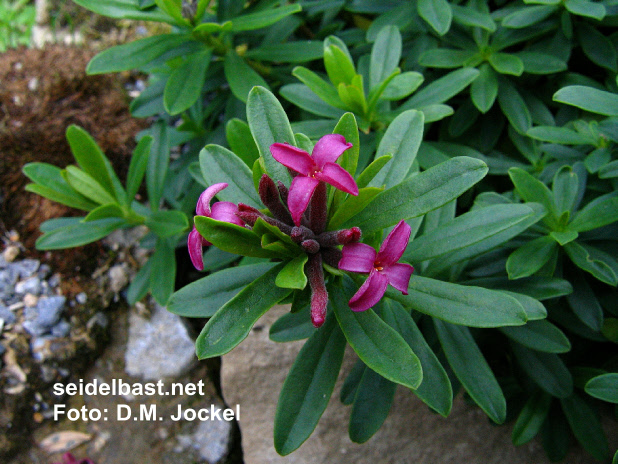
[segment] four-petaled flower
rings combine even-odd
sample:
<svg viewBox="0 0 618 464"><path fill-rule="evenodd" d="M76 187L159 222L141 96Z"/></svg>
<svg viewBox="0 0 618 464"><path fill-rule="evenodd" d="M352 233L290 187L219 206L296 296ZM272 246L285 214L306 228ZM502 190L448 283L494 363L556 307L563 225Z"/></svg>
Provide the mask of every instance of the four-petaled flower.
<svg viewBox="0 0 618 464"><path fill-rule="evenodd" d="M322 137L316 144L311 155L305 151L290 145L282 143L275 143L271 145L270 150L274 159L287 167L300 174L294 178L290 187L288 199L288 206L294 222L299 227L302 216L305 211L318 184L323 181L349 194L358 195L358 188L355 181L349 173L335 162L352 144L346 142L344 137L338 134L331 134Z"/></svg>
<svg viewBox="0 0 618 464"><path fill-rule="evenodd" d="M210 203L216 194L227 187L228 183L218 183L208 187L200 196L196 208L196 214L200 216L205 216L217 220L239 225L244 227L244 222L237 216L238 208L234 203L223 201L215 202L211 208ZM204 268L203 261L202 247L211 245L208 241L202 237L194 226L188 237L188 248L191 260L196 269L201 271Z"/></svg>
<svg viewBox="0 0 618 464"><path fill-rule="evenodd" d="M342 258L339 262L338 269L359 273L369 273L369 276L349 302L350 308L354 311L364 311L375 305L383 296L389 284L406 295L410 278L414 270L410 264L397 262L404 253L411 234L411 227L402 220L397 225L388 235L381 246L379 252L369 245L362 243L356 243L345 245L342 251Z"/></svg>

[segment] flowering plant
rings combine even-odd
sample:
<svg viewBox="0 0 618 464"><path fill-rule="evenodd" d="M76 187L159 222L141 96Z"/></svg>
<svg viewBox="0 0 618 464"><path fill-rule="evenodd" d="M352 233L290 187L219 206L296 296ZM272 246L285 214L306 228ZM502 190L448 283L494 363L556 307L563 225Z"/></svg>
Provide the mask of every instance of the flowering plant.
<svg viewBox="0 0 618 464"><path fill-rule="evenodd" d="M367 369L366 380L358 379L357 389L367 388L371 375L383 379L384 407L391 407L393 386L400 383L416 392L431 408L446 416L452 403L451 385L442 366L417 329L411 310L441 319L438 327L446 333L463 333L462 325L480 327L519 326L540 315L531 313L527 304L504 292L438 281L413 275L409 241L418 230L420 217L451 202L485 176L487 169L483 161L458 156L421 173L413 164L419 143L397 146L392 161L370 165L355 176L359 151L358 130L355 117L349 113L341 117L333 133L322 136L314 145L305 135L293 133L283 108L269 90L256 86L249 94L247 108L248 123L260 155L250 168L238 155L218 145L207 145L200 154L201 173L209 186L200 197L188 246L194 265L203 270L202 244L213 244L207 253L225 252L243 256L239 267L217 271L172 294L167 309L181 315L211 317L196 341L197 355L203 359L227 353L245 338L256 321L275 304L289 301L292 310L273 326L272 337L278 341L308 338L282 389L275 425L275 446L282 455L292 452L311 434L332 393L347 340ZM498 422L503 422L506 412L504 398L496 382L488 395L468 384L470 395ZM355 441L366 441L382 424L375 420L369 428L350 428ZM518 216L512 228L515 234L520 217L543 217L525 205L513 205L509 209ZM419 113L414 124L405 128L405 132L422 133L423 116ZM387 131L381 143L390 147L403 134ZM384 169L387 173L378 186L370 186ZM370 274L361 285L356 273ZM389 168L391 162L405 172ZM356 414L367 413L358 405ZM221 200L209 205L215 195Z"/></svg>

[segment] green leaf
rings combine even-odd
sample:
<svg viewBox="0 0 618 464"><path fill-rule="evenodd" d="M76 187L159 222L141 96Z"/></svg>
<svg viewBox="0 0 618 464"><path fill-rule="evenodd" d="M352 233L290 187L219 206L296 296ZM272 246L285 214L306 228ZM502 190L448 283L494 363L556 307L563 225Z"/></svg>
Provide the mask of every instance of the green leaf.
<svg viewBox="0 0 618 464"><path fill-rule="evenodd" d="M535 52L524 51L514 54L523 62L524 68L524 72L532 74L555 74L563 71L567 69L567 65L566 62L550 54Z"/></svg>
<svg viewBox="0 0 618 464"><path fill-rule="evenodd" d="M250 92L254 86L259 86L263 88L268 88L268 84L255 70L246 63L247 62L232 50L226 54L224 61L224 71L226 79L229 84L233 94L240 100L246 103Z"/></svg>
<svg viewBox="0 0 618 464"><path fill-rule="evenodd" d="M550 408L551 402L551 396L541 391L535 391L530 397L520 412L514 425L511 437L514 445L519 446L528 442L534 438L540 430L546 418Z"/></svg>
<svg viewBox="0 0 618 464"><path fill-rule="evenodd" d="M499 384L472 336L468 328L451 324L433 319L437 334L447 359L454 372L470 396L495 423L503 423L506 418L506 401Z"/></svg>
<svg viewBox="0 0 618 464"><path fill-rule="evenodd" d="M121 19L130 19L146 21L173 22L172 18L158 9L147 9L143 7L141 3L134 0L75 0L75 3L83 7L100 15Z"/></svg>
<svg viewBox="0 0 618 464"><path fill-rule="evenodd" d="M475 9L474 6L468 6L464 7L456 4L450 4L453 15L453 21L464 26L479 27L493 33L496 29L496 25L489 13L481 12Z"/></svg>
<svg viewBox="0 0 618 464"><path fill-rule="evenodd" d="M349 196L339 207L328 223L328 230L335 230L340 229L341 225L362 211L377 195L381 193L384 189L380 187L367 187L363 188L359 188L359 194L356 196Z"/></svg>
<svg viewBox="0 0 618 464"><path fill-rule="evenodd" d="M397 67L401 58L402 44L401 35L398 28L394 26L387 26L380 30L374 43L371 52L369 70L369 89L373 89L390 76Z"/></svg>
<svg viewBox="0 0 618 464"><path fill-rule="evenodd" d="M208 145L201 150L199 155L201 172L208 185L224 182L229 186L216 195L219 199L237 204L244 203L257 208L262 207L261 201L254 187L251 170L241 159L232 152L225 148L218 145Z"/></svg>
<svg viewBox="0 0 618 464"><path fill-rule="evenodd" d="M401 111L418 108L434 104L443 103L460 92L478 77L479 71L474 68L464 68L452 72L434 81L419 91L398 108Z"/></svg>
<svg viewBox="0 0 618 464"><path fill-rule="evenodd" d="M181 0L155 0L155 2L159 8L165 12L171 17L175 20L178 25L190 25L189 21L183 17L182 12L182 5Z"/></svg>
<svg viewBox="0 0 618 464"><path fill-rule="evenodd" d="M343 135L348 143L352 143L352 147L345 151L338 160L338 162L350 175L354 176L357 168L360 146L358 127L355 116L351 113L345 113L339 120L332 133Z"/></svg>
<svg viewBox="0 0 618 464"><path fill-rule="evenodd" d="M126 291L126 298L128 303L132 306L145 297L150 289L150 278L152 266L150 258L139 270L132 279Z"/></svg>
<svg viewBox="0 0 618 464"><path fill-rule="evenodd" d="M604 321L603 309L592 289L581 272L577 272L572 276L571 280L573 287L573 293L567 296L567 300L573 312L579 319L582 322L592 330L598 332L603 329Z"/></svg>
<svg viewBox="0 0 618 464"><path fill-rule="evenodd" d="M243 55L248 58L269 62L292 63L298 63L316 60L322 58L324 53L322 41L308 41L294 41L283 43L263 44L256 48L249 50Z"/></svg>
<svg viewBox="0 0 618 464"><path fill-rule="evenodd" d="M127 176L127 181L126 185L127 189L127 203L130 205L137 193L143 180L147 168L152 146L153 137L147 136L143 136L140 140L133 152Z"/></svg>
<svg viewBox="0 0 618 464"><path fill-rule="evenodd" d="M425 106L418 109L423 113L426 124L433 122L438 121L454 114L453 108L447 105L439 104L433 104Z"/></svg>
<svg viewBox="0 0 618 464"><path fill-rule="evenodd" d="M449 31L453 14L449 3L445 0L419 0L417 6L418 13L434 30L440 36L444 35Z"/></svg>
<svg viewBox="0 0 618 464"><path fill-rule="evenodd" d="M164 92L164 105L167 112L172 115L179 114L188 109L199 99L206 79L206 74L211 60L212 52L209 48L204 51L191 55L177 68L172 73L168 79Z"/></svg>
<svg viewBox="0 0 618 464"><path fill-rule="evenodd" d="M611 156L612 150L608 147L600 147L595 149L587 155L584 161L584 164L589 173L597 173L600 169L606 165L611 161L612 155Z"/></svg>
<svg viewBox="0 0 618 464"><path fill-rule="evenodd" d="M583 232L599 228L612 223L618 220L618 197L608 197L592 202L578 212L570 223L568 228L579 232Z"/></svg>
<svg viewBox="0 0 618 464"><path fill-rule="evenodd" d="M174 290L176 272L175 245L177 239L173 238L158 238L155 248L155 252L150 259L151 263L150 284L151 293L153 297L160 305L165 306Z"/></svg>
<svg viewBox="0 0 618 464"><path fill-rule="evenodd" d="M591 454L595 459L605 462L609 461L610 457L609 447L607 441L598 413L583 399L575 394L561 400L562 408L574 435L587 452Z"/></svg>
<svg viewBox="0 0 618 464"><path fill-rule="evenodd" d="M305 253L301 253L300 255L286 263L286 264L277 276L275 283L278 286L284 288L297 289L301 290L304 289L307 283L307 278L304 272L304 267L308 259L308 255Z"/></svg>
<svg viewBox="0 0 618 464"><path fill-rule="evenodd" d="M192 41L190 36L185 34L172 33L156 35L141 39L125 44L112 47L96 55L87 65L86 70L88 75L125 71L140 68L170 51L177 49L184 43Z"/></svg>
<svg viewBox="0 0 618 464"><path fill-rule="evenodd" d="M349 432L350 438L354 443L364 443L368 440L377 432L384 422L387 417L394 399L397 384L386 379L369 368L366 368L357 387L352 408L350 415Z"/></svg>
<svg viewBox="0 0 618 464"><path fill-rule="evenodd" d="M526 6L509 14L502 19L502 26L508 28L514 28L519 29L528 27L543 21L554 13L558 11L557 7L553 5L540 5L536 6Z"/></svg>
<svg viewBox="0 0 618 464"><path fill-rule="evenodd" d="M537 351L529 349L517 343L511 343L512 350L519 364L529 377L542 389L551 395L560 398L566 398L573 393L573 380L569 371L557 354Z"/></svg>
<svg viewBox="0 0 618 464"><path fill-rule="evenodd" d="M585 390L589 395L607 402L618 404L618 373L607 373L595 377L588 381L585 386Z"/></svg>
<svg viewBox="0 0 618 464"><path fill-rule="evenodd" d="M610 285L615 286L618 284L618 278L612 267L602 260L595 257L593 248L578 242L570 242L564 246L564 249L571 260L581 269L591 274L597 279Z"/></svg>
<svg viewBox="0 0 618 464"><path fill-rule="evenodd" d="M567 352L572 348L568 338L557 326L546 320L531 321L522 326L514 327L503 327L498 329L511 339L516 341L522 345L537 351L552 353L563 353Z"/></svg>
<svg viewBox="0 0 618 464"><path fill-rule="evenodd" d="M416 157L421 142L423 137L424 121L424 116L420 111L414 110L409 110L400 114L391 122L378 147L375 157L378 158L388 154L393 156L392 161L383 169L378 172L370 183L370 185L375 187L385 185L387 189L399 184L405 179Z"/></svg>
<svg viewBox="0 0 618 464"><path fill-rule="evenodd" d="M250 14L234 17L232 20L232 26L231 31L236 32L247 31L259 29L272 25L286 17L303 10L300 4L291 4L275 8L269 9Z"/></svg>
<svg viewBox="0 0 618 464"><path fill-rule="evenodd" d="M262 263L250 265L227 268L202 278L184 287L172 294L167 306L168 311L184 317L197 317L202 318L211 317L226 303L242 289L263 275L274 266L274 263Z"/></svg>
<svg viewBox="0 0 618 464"><path fill-rule="evenodd" d="M196 351L199 359L209 358L222 355L228 352L245 339L253 326L265 312L288 295L291 290L278 287L274 284L276 277L284 265L279 264L263 274L248 285L218 310L205 326L196 340Z"/></svg>
<svg viewBox="0 0 618 464"><path fill-rule="evenodd" d="M66 135L68 141L73 155L75 159L84 172L96 180L108 193L118 201L122 201L124 193L114 172L109 162L100 148L93 138L82 128L76 125L72 125L67 128Z"/></svg>
<svg viewBox="0 0 618 464"><path fill-rule="evenodd" d="M388 299L384 303L384 314L388 313L393 322L386 320L405 340L420 360L422 366L423 378L421 385L413 392L431 408L446 418L452 409L453 395L452 386L447 374L442 365L408 312L398 302Z"/></svg>
<svg viewBox="0 0 618 464"><path fill-rule="evenodd" d="M514 252L510 254L506 264L506 269L510 279L518 279L531 276L542 268L550 259L556 251L556 242L549 236L543 236L533 240L518 248Z"/></svg>
<svg viewBox="0 0 618 464"><path fill-rule="evenodd" d="M498 81L495 73L491 67L487 64L482 64L479 69L480 73L477 79L472 82L470 90L472 101L478 110L485 114L492 107L498 94Z"/></svg>
<svg viewBox="0 0 618 464"><path fill-rule="evenodd" d="M321 328L313 334L300 351L283 385L277 406L274 425L274 445L277 452L283 456L288 455L299 447L311 434L315 428L328 403L333 391L341 365L346 344L345 339L332 313Z"/></svg>
<svg viewBox="0 0 618 464"><path fill-rule="evenodd" d="M473 327L481 327L485 328L525 324L527 320L526 312L520 303L514 298L504 293L491 290L485 288L461 285L413 275L408 286L408 295L404 295L400 292L391 288L387 289L386 295L406 307L448 322Z"/></svg>
<svg viewBox="0 0 618 464"><path fill-rule="evenodd" d="M546 142L567 145L589 145L594 143L594 140L590 136L576 132L565 127L543 126L537 126L528 130L526 134L534 139L540 140Z"/></svg>
<svg viewBox="0 0 618 464"><path fill-rule="evenodd" d="M517 292L539 300L544 300L567 295L572 292L572 286L568 281L559 278L551 277L534 276L534 277L519 279L516 281L510 280L506 277L495 277L476 279L464 282L467 285L476 285L494 289Z"/></svg>
<svg viewBox="0 0 618 464"><path fill-rule="evenodd" d="M151 230L153 232L160 237L170 237L185 232L189 229L189 223L187 217L183 212L175 210L160 210L147 217L146 224Z"/></svg>
<svg viewBox="0 0 618 464"><path fill-rule="evenodd" d="M401 220L420 216L447 203L460 195L485 176L488 170L486 165L481 161L467 157L455 157L391 188L381 193L360 213L345 223L344 227L358 226L362 229L364 234L369 235L379 230L396 224ZM410 199L404 203L400 199Z"/></svg>
<svg viewBox="0 0 618 464"><path fill-rule="evenodd" d="M305 339L313 335L317 329L313 326L309 309L307 304L306 310L302 310L295 312L286 313L276 321L271 327L269 333L269 338L273 341L281 343Z"/></svg>
<svg viewBox="0 0 618 464"><path fill-rule="evenodd" d="M256 160L259 158L259 152L247 123L237 118L231 118L226 125L226 137L232 152L233 152L251 168Z"/></svg>
<svg viewBox="0 0 618 464"><path fill-rule="evenodd" d="M89 199L97 203L102 204L117 203L117 201L108 191L91 176L77 167L71 165L67 167L63 174L68 184L79 193Z"/></svg>
<svg viewBox="0 0 618 464"><path fill-rule="evenodd" d="M300 108L311 113L328 118L340 118L343 112L341 109L335 108L326 103L320 98L304 84L287 84L280 89L280 93L284 98Z"/></svg>
<svg viewBox="0 0 618 464"><path fill-rule="evenodd" d="M511 168L508 172L517 192L522 199L527 202L537 202L542 204L548 212L552 215L554 219L557 217L557 210L552 193L547 186L527 172L519 168Z"/></svg>
<svg viewBox="0 0 618 464"><path fill-rule="evenodd" d="M368 185L388 162L392 159L392 155L388 154L377 158L368 165L361 173L358 177L356 181L359 189L364 188Z"/></svg>
<svg viewBox="0 0 618 464"><path fill-rule="evenodd" d="M240 226L202 216L195 216L195 226L201 235L218 248L222 250L244 256L267 258L278 256L278 253L262 249L260 237L250 230Z"/></svg>
<svg viewBox="0 0 618 464"><path fill-rule="evenodd" d="M584 22L580 22L577 27L578 37L584 54L594 63L615 73L618 69L617 62L617 54L613 42L602 34L598 29Z"/></svg>
<svg viewBox="0 0 618 464"><path fill-rule="evenodd" d="M84 218L84 222L88 222L101 219L110 218L124 218L125 214L122 208L116 203L109 203L111 204L102 205L94 209Z"/></svg>
<svg viewBox="0 0 618 464"><path fill-rule="evenodd" d="M263 87L255 87L250 91L247 103L247 119L260 154L264 161L264 165L268 174L273 178L281 181L288 185L290 177L287 168L274 159L270 151L270 146L274 143L288 143L295 146L295 138L286 114L278 100L269 90Z"/></svg>
<svg viewBox="0 0 618 464"><path fill-rule="evenodd" d="M488 61L493 68L499 73L519 76L524 72L524 65L520 58L515 55L506 53L498 53L493 53L489 56Z"/></svg>
<svg viewBox="0 0 618 464"><path fill-rule="evenodd" d="M460 68L471 58L477 53L473 50L463 50L440 48L427 50L419 59L419 64L426 67L439 68Z"/></svg>
<svg viewBox="0 0 618 464"><path fill-rule="evenodd" d="M53 250L76 247L94 242L106 236L115 230L126 225L126 220L119 218L106 218L93 221L87 223L83 222L62 227L56 228L49 232L38 238L35 244L36 248L40 250Z"/></svg>
<svg viewBox="0 0 618 464"><path fill-rule="evenodd" d="M26 185L25 190L31 192L35 193L56 202L72 207L84 210L89 211L97 207L97 203L91 201L74 190L61 175L62 170L46 163L28 163L22 169L24 174L36 183Z"/></svg>
<svg viewBox="0 0 618 464"><path fill-rule="evenodd" d="M357 388L366 369L367 369L364 363L359 358L345 379L340 392L340 401L345 405L349 405L353 403Z"/></svg>
<svg viewBox="0 0 618 464"><path fill-rule="evenodd" d="M395 76L388 84L382 93L380 98L393 101L402 99L414 92L424 81L424 77L419 72L405 72Z"/></svg>
<svg viewBox="0 0 618 464"><path fill-rule="evenodd" d="M618 95L591 87L582 85L573 85L564 87L557 91L553 96L553 100L580 108L586 111L607 116L618 116Z"/></svg>
<svg viewBox="0 0 618 464"><path fill-rule="evenodd" d="M509 121L515 130L521 134L525 134L531 127L532 123L532 119L528 108L524 100L515 88L505 80L500 81L498 96L498 102L502 111Z"/></svg>
<svg viewBox="0 0 618 464"><path fill-rule="evenodd" d="M170 142L169 129L165 121L159 120L151 126L150 133L153 138L153 142L148 162L146 173L146 184L149 201L153 211L158 210L163 193L169 165L170 147Z"/></svg>
<svg viewBox="0 0 618 464"><path fill-rule="evenodd" d="M356 71L353 63L348 55L342 49L335 45L325 45L324 50L324 63L329 79L336 88L342 83L347 85L351 84L352 80L356 75Z"/></svg>
<svg viewBox="0 0 618 464"><path fill-rule="evenodd" d="M406 261L419 262L438 257L447 253L462 251L462 249L475 247L496 236L502 237L501 242L505 242L520 232L522 223L528 224L528 219L535 215L535 211L525 205L512 204L508 205L496 205L470 211L413 240L407 247L403 257ZM475 250L474 255L488 250L484 248L479 250ZM462 259L471 257L473 255L465 254ZM500 244L491 242L492 248ZM510 229L513 233L507 233Z"/></svg>
<svg viewBox="0 0 618 464"><path fill-rule="evenodd" d="M340 287L333 287L328 291L332 296L331 305L347 340L359 357L368 367L392 382L398 383L412 389L416 389L422 381L422 368L418 358L399 334L377 316L372 309L361 312L352 312L347 303L355 290L351 281L348 277L344 282L345 290Z"/></svg>
<svg viewBox="0 0 618 464"><path fill-rule="evenodd" d="M524 294L508 291L504 291L504 292L517 300L524 309L529 323L529 321L544 320L547 316L547 311L541 302L535 298Z"/></svg>
<svg viewBox="0 0 618 464"><path fill-rule="evenodd" d="M599 3L594 2L585 0L565 0L564 3L565 8L571 13L580 16L587 17L601 21L607 13L604 5Z"/></svg>
<svg viewBox="0 0 618 464"><path fill-rule="evenodd" d="M336 108L345 109L345 106L339 97L336 89L331 84L327 82L314 72L306 68L300 66L293 69L292 74L296 77L303 83L324 102Z"/></svg>
<svg viewBox="0 0 618 464"><path fill-rule="evenodd" d="M604 179L612 179L618 177L618 159L607 164L600 169L599 168L598 174L599 178Z"/></svg>
<svg viewBox="0 0 618 464"><path fill-rule="evenodd" d="M577 173L569 166L564 166L555 173L552 185L552 189L557 208L557 212L561 214L566 211L572 211L575 207L578 201L580 186L580 182Z"/></svg>

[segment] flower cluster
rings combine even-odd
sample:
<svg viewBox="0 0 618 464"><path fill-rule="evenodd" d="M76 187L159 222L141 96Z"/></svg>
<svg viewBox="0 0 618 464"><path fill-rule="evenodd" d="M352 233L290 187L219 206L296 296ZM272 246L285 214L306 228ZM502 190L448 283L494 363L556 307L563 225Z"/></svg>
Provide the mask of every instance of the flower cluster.
<svg viewBox="0 0 618 464"><path fill-rule="evenodd" d="M328 201L327 184L354 196L359 194L358 186L351 175L335 161L352 146L343 136L336 134L323 136L316 144L311 155L305 151L287 144L277 143L270 146L272 157L289 169L293 177L289 190L280 180L276 184L266 173L261 177L258 188L259 196L268 213L245 204L220 201L210 205L213 198L229 185L225 183L215 184L207 188L200 197L196 209L197 215L250 228L260 219L277 228L299 246L308 256L305 270L311 290L311 318L314 326L319 327L325 322L328 299L323 264L346 271L369 274L368 278L348 303L353 311L363 311L375 305L383 296L388 284L406 294L409 280L414 268L408 264L398 263L407 245L411 230L409 225L402 221L392 230L377 253L370 245L360 243L361 231L358 227L333 231L326 231L328 216ZM192 262L199 271L203 269L202 247L211 245L194 227L188 238L188 247Z"/></svg>

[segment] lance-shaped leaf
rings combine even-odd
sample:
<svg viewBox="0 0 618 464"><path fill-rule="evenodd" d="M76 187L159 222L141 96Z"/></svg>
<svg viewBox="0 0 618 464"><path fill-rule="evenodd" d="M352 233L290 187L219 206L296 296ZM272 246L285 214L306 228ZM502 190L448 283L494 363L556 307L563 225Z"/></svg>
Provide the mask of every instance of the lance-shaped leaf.
<svg viewBox="0 0 618 464"><path fill-rule="evenodd" d="M169 300L167 307L168 311L186 317L197 317L204 318L213 316L219 308L225 304L243 288L263 275L274 266L274 263L261 263L224 269L193 282L174 293Z"/></svg>
<svg viewBox="0 0 618 464"><path fill-rule="evenodd" d="M195 216L195 226L200 234L215 246L224 251L244 256L257 257L261 258L280 257L279 253L263 249L260 237L250 230L240 226L203 216Z"/></svg>
<svg viewBox="0 0 618 464"><path fill-rule="evenodd" d="M311 315L309 309L309 301L307 301L306 310L302 309L296 312L292 312L285 314L273 323L269 331L269 337L272 341L279 342L286 342L305 339L313 335L317 330L314 326L311 320Z"/></svg>
<svg viewBox="0 0 618 464"><path fill-rule="evenodd" d="M556 241L549 236L543 236L529 242L515 250L507 259L506 268L510 279L517 279L530 276L542 268L552 257L556 251L557 247Z"/></svg>
<svg viewBox="0 0 618 464"><path fill-rule="evenodd" d="M249 93L254 86L260 86L268 89L268 84L256 71L247 64L245 60L233 51L229 51L225 57L224 64L224 71L226 79L229 84L233 94L240 100L246 103Z"/></svg>
<svg viewBox="0 0 618 464"><path fill-rule="evenodd" d="M125 220L121 218L106 218L88 222L81 222L61 227L55 228L37 239L35 244L37 249L42 250L51 250L76 247L91 243L104 237L113 231L122 227L127 224Z"/></svg>
<svg viewBox="0 0 618 464"><path fill-rule="evenodd" d="M595 229L612 223L618 220L618 197L606 197L602 199L600 198L592 202L578 212L569 225L569 228L578 232L582 232Z"/></svg>
<svg viewBox="0 0 618 464"><path fill-rule="evenodd" d="M534 438L540 430L548 414L551 403L551 396L539 390L532 394L520 412L513 428L512 437L513 444L518 446L528 442Z"/></svg>
<svg viewBox="0 0 618 464"><path fill-rule="evenodd" d="M503 393L491 369L477 345L468 328L447 323L434 319L435 328L448 362L470 396L495 423L503 423L506 418L506 401Z"/></svg>
<svg viewBox="0 0 618 464"><path fill-rule="evenodd" d="M413 389L417 388L422 380L422 369L419 359L400 335L377 316L371 309L360 312L353 312L348 305L348 301L355 290L350 278L344 279L345 291L340 287L332 287L329 292L332 296L331 305L348 342L366 365L387 379Z"/></svg>
<svg viewBox="0 0 618 464"><path fill-rule="evenodd" d="M334 230L339 229L342 224L352 217L359 213L380 193L384 190L383 188L373 187L368 187L364 188L360 188L357 196L349 196L339 207L328 223L328 230Z"/></svg>
<svg viewBox="0 0 618 464"><path fill-rule="evenodd" d="M585 400L575 394L567 398L561 399L561 405L573 433L581 445L597 460L603 462L607 462L610 458L610 453L608 443L597 411L590 406Z"/></svg>
<svg viewBox="0 0 618 464"><path fill-rule="evenodd" d="M126 184L127 188L127 204L130 205L138 191L145 175L152 146L152 137L148 136L144 136L140 140L133 152L127 176L127 180Z"/></svg>
<svg viewBox="0 0 618 464"><path fill-rule="evenodd" d="M176 273L175 246L177 238L161 238L159 237L156 242L155 251L150 260L151 264L150 277L150 287L152 296L160 305L165 306L174 289Z"/></svg>
<svg viewBox="0 0 618 464"><path fill-rule="evenodd" d="M595 377L591 379L586 383L585 388L586 393L596 398L612 403L618 404L618 373L607 373Z"/></svg>
<svg viewBox="0 0 618 464"><path fill-rule="evenodd" d="M278 287L274 284L276 277L284 265L280 263L247 286L218 310L205 326L196 341L196 351L198 358L203 359L222 355L230 351L243 340L244 340L257 320L269 309L288 295L292 290Z"/></svg>
<svg viewBox="0 0 618 464"><path fill-rule="evenodd" d="M381 229L397 224L400 220L420 216L443 205L456 198L476 183L486 175L488 170L486 164L479 160L467 157L456 157L429 169L379 194L362 212L346 222L343 227L359 226L365 235L369 235Z"/></svg>
<svg viewBox="0 0 618 464"><path fill-rule="evenodd" d="M268 89L261 87L254 87L249 94L247 102L247 117L249 125L268 174L273 178L281 181L288 185L290 177L287 168L275 160L270 151L270 146L275 143L288 143L295 146L295 138L286 114L276 97Z"/></svg>
<svg viewBox="0 0 618 464"><path fill-rule="evenodd" d="M228 201L236 204L240 203L244 203L257 208L262 207L261 201L254 187L252 173L248 166L234 153L227 149L218 145L208 145L201 150L199 155L201 171L205 180L208 185L224 182L228 184L228 187L217 194L218 198L223 201Z"/></svg>
<svg viewBox="0 0 618 464"><path fill-rule="evenodd" d="M211 60L212 51L209 49L194 54L187 57L186 61L173 71L168 80L164 92L164 103L166 111L172 115L176 115L190 108L199 98L203 89L207 71Z"/></svg>
<svg viewBox="0 0 618 464"><path fill-rule="evenodd" d="M232 24L231 31L236 32L260 29L274 24L282 19L295 13L299 12L303 9L300 4L291 4L276 8L268 9L254 13L244 15L235 17L232 20Z"/></svg>
<svg viewBox="0 0 618 464"><path fill-rule="evenodd" d="M280 394L274 424L274 445L278 453L284 456L289 454L298 448L312 433L326 407L331 396L336 382L343 358L346 342L334 316L330 314L323 326L311 336L299 353L285 381Z"/></svg>
<svg viewBox="0 0 618 464"><path fill-rule="evenodd" d="M592 246L583 243L575 242L570 242L564 246L564 249L571 260L581 269L591 274L599 280L613 286L618 285L618 273L615 268L618 268L615 260L609 256L606 257Z"/></svg>
<svg viewBox="0 0 618 464"><path fill-rule="evenodd" d="M567 367L557 354L537 351L527 348L515 342L511 344L515 356L519 364L523 369L541 389L554 396L560 398L565 398L571 395L573 391L573 379Z"/></svg>
<svg viewBox="0 0 618 464"><path fill-rule="evenodd" d="M574 85L560 88L553 96L553 100L580 108L586 111L607 116L618 116L618 95L613 93L593 88L588 86L578 85Z"/></svg>
<svg viewBox="0 0 618 464"><path fill-rule="evenodd" d="M448 322L473 327L485 327L516 326L524 324L527 320L526 312L520 303L514 298L507 294L479 287L465 286L414 275L410 279L407 296L400 292L389 288L386 292L387 296L401 303L404 307L409 308Z"/></svg>
<svg viewBox="0 0 618 464"><path fill-rule="evenodd" d="M571 347L568 337L556 326L547 320L538 320L534 321L529 321L526 325L515 327L503 327L498 329L510 338L527 347L538 351L550 353L563 353L569 351Z"/></svg>

